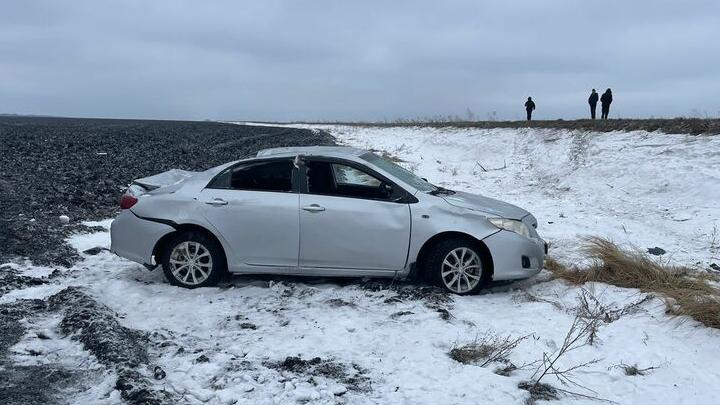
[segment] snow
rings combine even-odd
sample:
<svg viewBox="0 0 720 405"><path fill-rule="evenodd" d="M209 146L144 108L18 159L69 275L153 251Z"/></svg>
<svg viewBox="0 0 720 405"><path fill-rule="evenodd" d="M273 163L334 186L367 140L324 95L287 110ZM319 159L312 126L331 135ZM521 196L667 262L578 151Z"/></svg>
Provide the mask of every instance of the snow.
<svg viewBox="0 0 720 405"><path fill-rule="evenodd" d="M560 347L573 320L580 288L549 279L545 272L532 279L493 288L479 295L464 297L427 294L417 285L370 281L262 276L238 276L216 288L188 290L168 285L159 269L152 272L103 250L98 255L82 255L85 259L47 285L13 291L2 298L6 302L19 298L42 298L68 285L78 285L118 313L123 326L151 332L152 367L160 366L168 375L153 383L191 404L286 404L447 404L482 403L523 404L529 394L516 386L533 375L534 367L517 370L507 377L492 372L502 363L483 367L458 363L447 355L452 348L489 335L526 337L508 357L515 366L530 363ZM717 251L710 250L712 230L718 216L720 158L711 152L719 149L720 138L639 133L600 134L533 130L449 130L418 128L368 128L324 126L344 144L386 151L435 183L450 188L486 194L527 208L539 218L539 232L552 243L551 256L567 262L579 261L578 242L583 235L602 235L643 248L658 246L668 251L668 260L688 264L717 262ZM625 404L720 404L719 332L687 319L668 317L661 299L650 299L639 305L639 309L599 328L597 342L568 353L560 362L563 369L598 358L598 362L574 372L574 379L592 391L564 386L552 378L545 381L555 386ZM58 349L72 358L88 357L76 343L53 332L58 319L43 319L31 329L47 331L53 339L36 340L30 334L10 350L18 356L30 349L48 353ZM620 308L645 298L640 291L593 283L583 286L609 308ZM345 373L300 373L272 367L289 356L328 361ZM74 402L107 403L118 396L111 374ZM109 231L74 236L68 241L80 252L92 247L110 247ZM626 376L619 364L659 367L642 376ZM371 389L358 391L344 375L367 378ZM44 274L29 262L12 266L26 274ZM597 403L588 399L565 396L554 404ZM438 310L447 310L451 316L444 320ZM48 354L45 361L61 361ZM92 224L109 227L109 221Z"/></svg>

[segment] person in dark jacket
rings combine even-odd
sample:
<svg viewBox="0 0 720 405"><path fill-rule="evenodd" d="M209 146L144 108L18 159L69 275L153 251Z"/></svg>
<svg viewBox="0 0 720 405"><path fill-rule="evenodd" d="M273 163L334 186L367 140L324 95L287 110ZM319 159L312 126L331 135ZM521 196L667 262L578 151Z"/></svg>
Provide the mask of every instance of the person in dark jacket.
<svg viewBox="0 0 720 405"><path fill-rule="evenodd" d="M604 119L608 119L609 109L610 109L610 105L613 101L612 92L610 88L608 88L603 94L600 99L602 112L601 113L601 118Z"/></svg>
<svg viewBox="0 0 720 405"><path fill-rule="evenodd" d="M528 98L525 104L524 104L526 109L527 115L527 121L531 121L532 113L536 106L531 97L528 97Z"/></svg>
<svg viewBox="0 0 720 405"><path fill-rule="evenodd" d="M596 119L596 108L599 98L599 96L595 89L592 89L591 94L589 97L588 102L590 106L591 117L592 121Z"/></svg>

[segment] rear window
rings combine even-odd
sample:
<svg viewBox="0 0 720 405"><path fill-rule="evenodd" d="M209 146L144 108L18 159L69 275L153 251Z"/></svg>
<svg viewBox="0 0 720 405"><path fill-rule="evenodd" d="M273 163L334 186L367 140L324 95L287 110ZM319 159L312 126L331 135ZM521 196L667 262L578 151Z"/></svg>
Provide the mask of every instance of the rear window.
<svg viewBox="0 0 720 405"><path fill-rule="evenodd" d="M261 162L250 163L230 168L214 179L208 187L215 188L241 190L270 191L279 192L292 192L292 178L293 166L292 161L288 160L279 161Z"/></svg>

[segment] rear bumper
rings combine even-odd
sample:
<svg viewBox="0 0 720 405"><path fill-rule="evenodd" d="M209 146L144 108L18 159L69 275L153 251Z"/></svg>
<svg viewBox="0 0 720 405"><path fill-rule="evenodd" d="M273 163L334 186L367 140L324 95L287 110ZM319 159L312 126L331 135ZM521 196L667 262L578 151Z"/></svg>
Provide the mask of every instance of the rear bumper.
<svg viewBox="0 0 720 405"><path fill-rule="evenodd" d="M174 231L174 228L168 225L142 219L133 214L130 210L123 210L111 224L111 251L119 256L144 265L152 264L153 249L160 238Z"/></svg>
<svg viewBox="0 0 720 405"><path fill-rule="evenodd" d="M483 240L490 252L493 260L494 273L493 280L507 280L527 278L539 273L543 267L547 245L543 239L539 238L528 238L513 232L503 230L488 237Z"/></svg>

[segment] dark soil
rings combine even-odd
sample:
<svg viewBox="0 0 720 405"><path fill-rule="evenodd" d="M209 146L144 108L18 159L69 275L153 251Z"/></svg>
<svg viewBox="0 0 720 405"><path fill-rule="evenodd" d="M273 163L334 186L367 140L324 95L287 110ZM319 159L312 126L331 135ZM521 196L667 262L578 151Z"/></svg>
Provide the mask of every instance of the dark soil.
<svg viewBox="0 0 720 405"><path fill-rule="evenodd" d="M50 404L58 402L64 396L73 391L79 391L76 387L83 382L84 377L78 372L51 365L33 366L17 365L8 358L8 349L18 343L26 333L26 329L23 325L23 320L47 309L47 303L42 300L19 300L9 304L0 304L0 403L11 405Z"/></svg>
<svg viewBox="0 0 720 405"><path fill-rule="evenodd" d="M84 348L94 354L99 362L107 366L136 368L148 362L148 355L145 348L149 338L142 332L127 328L119 324L116 314L107 307L99 303L76 287L69 287L50 297L48 301L50 310L62 312L64 316L60 324L60 330L63 334L81 342Z"/></svg>
<svg viewBox="0 0 720 405"><path fill-rule="evenodd" d="M256 153L260 149L271 147L334 144L333 137L323 132L287 128L257 127L208 122L158 121L23 117L0 117L0 148L3 152L0 173L0 261L25 256L37 264L69 266L78 259L77 253L63 242L70 232L81 230L80 221L110 218L117 209L119 197L128 183L135 179L171 169L202 170ZM70 223L64 226L59 219L60 214L70 216Z"/></svg>
<svg viewBox="0 0 720 405"><path fill-rule="evenodd" d="M452 309L453 299L451 295L444 289L437 286L427 285L418 285L416 281L413 283L407 281L401 282L397 282L393 280L371 280L362 284L361 288L372 292L385 291L389 290L395 292L396 294L385 299L383 303L392 304L408 301L423 301L425 306L436 311L441 319L448 321L454 317L450 311Z"/></svg>
<svg viewBox="0 0 720 405"><path fill-rule="evenodd" d="M9 304L0 304L0 360L3 360L9 348L19 342L25 333L25 329L20 322L29 315L35 312L44 310L47 304L41 300L19 300Z"/></svg>
<svg viewBox="0 0 720 405"><path fill-rule="evenodd" d="M101 364L117 372L116 388L128 404L166 404L177 403L177 399L167 392L154 386L152 379L157 377L143 374L139 370L151 369L150 358L147 352L148 337L145 333L122 326L118 321L117 314L76 287L69 287L45 300L19 300L11 304L0 304L0 396L2 404L27 404L64 402L62 398L73 392L85 390L93 374L81 369L68 369L52 364L32 366L17 365L8 358L8 349L19 341L27 331L22 322L51 312L64 315L58 327L62 334L80 342Z"/></svg>
<svg viewBox="0 0 720 405"><path fill-rule="evenodd" d="M576 120L563 120L511 121L444 121L430 122L422 120L415 121L411 120L391 123L355 123L338 122L332 124L389 127L402 126L443 127L476 128L540 128L574 130L584 130L601 132L646 130L650 132L657 131L670 134L712 135L720 134L720 119L682 118L674 118L670 119L625 119L591 120L586 119Z"/></svg>
<svg viewBox="0 0 720 405"><path fill-rule="evenodd" d="M29 405L44 404L67 403L61 398L72 391L84 377L81 373L54 366L20 366L15 365L0 371L0 399L4 400L6 405Z"/></svg>
<svg viewBox="0 0 720 405"><path fill-rule="evenodd" d="M409 311L399 311L390 315L390 318L393 319L398 319L403 317L406 316L414 314L413 312Z"/></svg>
<svg viewBox="0 0 720 405"><path fill-rule="evenodd" d="M10 291L21 288L41 285L47 283L46 279L37 278L21 275L15 270L8 266L0 266L0 297Z"/></svg>
<svg viewBox="0 0 720 405"><path fill-rule="evenodd" d="M325 304L329 305L331 307L349 307L353 308L356 307L356 304L344 300L339 298L333 298L325 301Z"/></svg>
<svg viewBox="0 0 720 405"><path fill-rule="evenodd" d="M305 359L295 356L290 356L279 362L267 362L264 365L270 368L287 371L292 373L313 376L320 376L335 380L346 385L348 389L362 392L371 390L370 381L366 375L367 371L355 364L345 364L317 357L309 359Z"/></svg>

